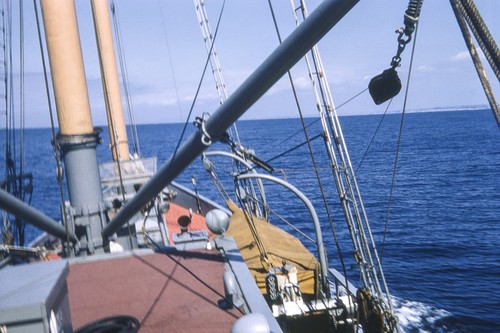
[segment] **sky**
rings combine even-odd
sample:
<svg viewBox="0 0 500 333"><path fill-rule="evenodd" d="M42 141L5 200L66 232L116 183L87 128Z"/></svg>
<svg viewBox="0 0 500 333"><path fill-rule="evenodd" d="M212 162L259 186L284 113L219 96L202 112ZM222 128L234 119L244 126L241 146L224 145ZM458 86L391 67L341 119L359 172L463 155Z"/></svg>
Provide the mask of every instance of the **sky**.
<svg viewBox="0 0 500 333"><path fill-rule="evenodd" d="M131 105L136 123L153 123L184 122L191 107L206 59L206 52L192 0L115 0L124 56L126 63ZM488 105L448 1L425 0L418 30L415 40L416 46L412 66L406 109L414 111ZM394 31L402 26L407 1L381 0L362 0L318 45L335 104L340 105L365 89L370 79L388 68L397 48L397 35ZM228 92L233 92L272 51L278 42L267 0L226 1L215 46L217 50ZM27 127L49 127L50 123L32 2L25 2L25 106ZM104 125L106 118L89 0L75 0L90 101L94 125ZM280 81L244 115L243 119L281 118L296 117L297 113L290 91L290 84L286 78ZM305 116L317 116L310 83L304 65L299 63L291 71ZM190 119L205 112L214 113L220 103L211 73L207 72ZM376 106L366 91L357 98L338 109L339 115L368 114L379 114L385 111L387 104ZM496 41L500 39L500 0L475 0ZM272 2L282 37L286 37L294 27L294 20L289 0L274 0ZM413 43L409 43L403 55L399 72L404 88L391 104L389 112L398 112L403 109ZM204 0L213 32L223 4L223 0ZM18 5L13 3L13 42L18 44ZM14 70L19 72L19 45L13 48ZM491 83L498 96L499 82L488 69ZM318 5L319 1L308 0L307 4L310 12ZM14 84L17 95L19 83L17 79ZM4 113L0 125L4 127Z"/></svg>

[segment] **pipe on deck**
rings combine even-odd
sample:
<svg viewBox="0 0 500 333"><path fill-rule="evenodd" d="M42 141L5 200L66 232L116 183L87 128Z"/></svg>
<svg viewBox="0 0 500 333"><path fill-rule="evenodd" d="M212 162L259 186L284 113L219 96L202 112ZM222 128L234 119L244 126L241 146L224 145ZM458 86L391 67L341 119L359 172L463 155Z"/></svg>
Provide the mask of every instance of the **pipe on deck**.
<svg viewBox="0 0 500 333"><path fill-rule="evenodd" d="M76 243L77 239L75 235L70 232L67 235L65 228L60 224L45 215L27 204L11 195L5 191L0 189L0 208L33 225L63 240L67 240L68 236L72 242Z"/></svg>

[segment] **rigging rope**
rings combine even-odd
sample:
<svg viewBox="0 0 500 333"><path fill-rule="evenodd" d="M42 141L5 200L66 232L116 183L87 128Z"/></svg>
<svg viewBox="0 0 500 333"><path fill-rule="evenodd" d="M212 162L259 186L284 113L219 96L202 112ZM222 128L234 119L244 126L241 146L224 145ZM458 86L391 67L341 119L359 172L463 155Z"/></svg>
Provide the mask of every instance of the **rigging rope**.
<svg viewBox="0 0 500 333"><path fill-rule="evenodd" d="M12 155L11 148L15 146L14 118L10 106L11 101L9 97L10 87L9 73L13 72L11 69L12 63L9 57L11 41L11 33L10 18L5 15L10 14L10 10L8 8L8 3L3 3L7 8L3 8L2 12L2 35L4 43L3 44L3 66L4 74L3 78L4 88L4 92L3 96L5 103L5 169L4 178L5 176L5 181L2 185L6 191L13 194L17 197L17 188L15 162L15 157L13 160ZM12 225L7 212L2 211L2 227L3 225L2 235L6 244L14 244L16 233L17 235L16 224Z"/></svg>
<svg viewBox="0 0 500 333"><path fill-rule="evenodd" d="M215 47L215 45L209 24L208 17L203 0L193 0L195 7L198 19L207 51L210 56L210 64L215 83L216 89L219 96L219 101L221 105L226 102L228 93L227 92L226 85L222 73L222 71ZM241 146L239 135L236 123L234 123L228 130L230 137L235 139L238 145ZM233 145L231 148L235 148Z"/></svg>
<svg viewBox="0 0 500 333"><path fill-rule="evenodd" d="M118 16L114 0L112 0L111 5L111 13L112 13L114 29L118 55L120 66L120 70L122 78L122 83L124 88L124 92L126 99L127 112L131 128L132 140L133 144L134 154L141 155L137 130L134 113L132 100L129 85L128 73L125 56L124 58L123 43L121 37L121 30L118 18Z"/></svg>
<svg viewBox="0 0 500 333"><path fill-rule="evenodd" d="M301 147L307 144L309 146L311 142L319 138L321 138L323 137L323 133L321 133L311 138L307 137L305 141L281 153L265 161L268 163L274 160L284 156L291 152L296 150ZM315 165L314 167L316 169L317 169Z"/></svg>
<svg viewBox="0 0 500 333"><path fill-rule="evenodd" d="M126 202L126 192L124 182L122 164L123 160L128 160L128 156L123 158L120 153L119 144L120 144L118 132L116 126L115 115L111 108L112 103L111 103L109 94L107 93L109 90L107 77L104 73L104 69L101 56L99 56L102 75L102 84L105 91L104 96L108 121L110 140L112 144L111 147L112 156L117 159L115 160L119 179L120 190L122 197L122 202ZM101 37L97 31L100 31L99 20L94 18L94 22L96 33L96 38L98 53L101 54L102 50ZM130 247L133 248L132 232L130 222L127 221L128 238ZM96 15L95 3L91 2L93 15ZM127 145L127 155L129 154Z"/></svg>
<svg viewBox="0 0 500 333"><path fill-rule="evenodd" d="M316 245L317 243L317 241L312 238L292 224L292 223L289 222L283 217L275 211L273 210L268 206L267 205L267 209L269 209L269 212L274 214L277 218L296 232L306 239L312 243Z"/></svg>
<svg viewBox="0 0 500 333"><path fill-rule="evenodd" d="M10 133L10 144L14 147L16 146L16 138L15 133L13 130L15 127L15 119L13 110L14 106L13 101L13 72L12 51L12 47L9 47L12 41L12 14L10 8L7 8L7 19L8 21L6 29L7 39L8 43L5 49L6 53L5 57L6 65L7 72L5 76L5 83L7 88L6 93L6 98L7 108L10 120L9 124L11 129ZM10 150L11 147L9 147L9 154L7 157L14 161L16 160L16 150L14 149L13 154ZM16 193L17 191L17 183L16 185Z"/></svg>
<svg viewBox="0 0 500 333"><path fill-rule="evenodd" d="M210 27L208 17L203 0L193 0L198 20L201 30L206 50L210 57L210 62L211 70L215 83L215 87L219 96L220 105L223 105L227 99L227 91L220 63L218 57L218 53L215 48L215 42ZM251 152L246 150L241 144L236 122L227 130L225 139L234 155L240 156L243 160L255 162L255 157ZM254 185L252 180L238 180L239 185L244 189L250 188L250 195L257 196ZM267 219L265 209L262 211L259 204L252 206L253 214L261 218ZM232 167L233 173L244 173L248 168L233 160ZM202 123L199 123L199 127L203 128Z"/></svg>
<svg viewBox="0 0 500 333"><path fill-rule="evenodd" d="M463 15L480 46L485 56L493 70L498 80L500 81L500 51L495 41L488 28L475 5L474 1L470 0L459 0L457 3Z"/></svg>
<svg viewBox="0 0 500 333"><path fill-rule="evenodd" d="M385 226L383 236L383 241L382 241L380 257L382 261L383 256L385 243L388 230L389 221L393 195L394 191L399 157L401 146L406 110L411 76L418 33L418 22L415 29L415 35L413 43L412 48L406 86L401 119L398 137L396 152L394 163L389 196L387 209Z"/></svg>
<svg viewBox="0 0 500 333"><path fill-rule="evenodd" d="M68 224L65 206L65 202L63 184L63 168L60 154L60 149L55 130L55 125L48 78L48 74L42 38L41 27L37 5L37 0L33 0L35 17L36 21L39 46L41 55L42 65L44 76L45 90L47 98L48 108L51 127L52 141L53 153L56 163L56 176L58 183L60 195L62 216L63 224L65 228L66 238L65 250L68 251L71 243L69 233Z"/></svg>
<svg viewBox="0 0 500 333"><path fill-rule="evenodd" d="M224 186L221 181L216 172L214 164L207 158L206 158L204 154L202 158L204 166L217 190L225 202L229 201L230 197Z"/></svg>
<svg viewBox="0 0 500 333"><path fill-rule="evenodd" d="M379 121L372 137L364 152L356 169L356 172L358 172L362 165L364 161L364 160L368 153L381 127L383 121L388 112L389 108L392 103L392 99L391 99L388 104L380 120Z"/></svg>
<svg viewBox="0 0 500 333"><path fill-rule="evenodd" d="M19 72L20 88L19 104L20 112L20 146L19 169L20 167L19 188L23 195L22 200L24 201L23 181L22 177L24 173L25 157L24 144L25 146L25 111L24 88L24 60L25 56L24 51L24 21L23 4L22 0L19 4L19 21L20 49L19 48L20 56L20 74ZM23 245L24 241L19 245Z"/></svg>
<svg viewBox="0 0 500 333"><path fill-rule="evenodd" d="M469 15L457 0L450 0L450 3L454 12L458 23L472 59L485 93L498 125L500 128L500 107L496 101L495 96L491 87L472 39L466 25L466 19ZM476 28L471 24L471 29L474 33ZM496 48L497 57L500 57L498 54L498 48ZM476 35L476 36L480 41L482 39ZM495 64L491 66L494 69ZM488 50L484 53L487 54ZM496 76L500 79L500 77Z"/></svg>
<svg viewBox="0 0 500 333"><path fill-rule="evenodd" d="M20 56L20 69L19 78L20 82L19 111L20 122L19 163L18 187L20 199L25 202L25 198L24 177L25 153L24 149L25 141L25 114L24 91L24 27L23 4L22 0L19 4L19 22L20 50L19 48ZM23 220L16 218L16 224L18 229L19 245L24 246L25 240L25 223Z"/></svg>
<svg viewBox="0 0 500 333"><path fill-rule="evenodd" d="M264 162L268 164L273 161L280 158L285 156L290 153L307 144L307 140L299 144L264 161ZM375 131L375 132L365 152L361 161L358 165L356 171L360 168L365 156L366 156L377 133L385 116L388 111L388 108L386 108L385 112ZM293 133L283 140L273 145L267 150L272 150L278 146L288 142L294 137L302 133L303 133L303 127L297 131L293 132ZM367 87L360 92L356 94L341 104L336 108L337 110L355 99L368 90ZM249 169L248 168L238 174L240 175L247 171L251 171L256 169L260 167L259 165L255 165L255 166ZM305 126L307 129L322 119L318 118ZM323 132L309 139L310 143L311 142L323 136Z"/></svg>
<svg viewBox="0 0 500 333"><path fill-rule="evenodd" d="M335 109L328 84L327 82L317 46L314 46L311 51L314 68L314 74L309 59L307 56L305 58L311 81L313 85L313 89L324 133L324 140L327 152L331 165L331 169L339 195L346 219L349 228L353 229L351 212L347 210L347 202L342 199L347 193L341 180L339 168L332 145L332 141L330 137L329 128L334 131L337 149L341 149L343 142L342 135L336 119L333 122L332 115L332 110L335 114ZM330 212L325 199L323 199L326 207L330 225L334 237L341 262L343 271L346 278L346 284L348 278L346 269L340 249L340 244L337 238ZM303 20L308 16L304 1L300 1L300 4L294 12L296 23L299 24L299 19L296 13L297 9L301 11ZM348 154L339 150L340 157L342 160L342 167L344 171L344 175L348 177L345 161L342 159ZM356 249L360 248L353 237L353 243ZM364 277L365 274L363 268L361 272ZM315 76L319 83L318 87L316 83ZM351 203L356 203L353 199ZM349 235L353 236L352 231ZM293 2L291 0L293 10ZM354 250L358 253L360 251Z"/></svg>
<svg viewBox="0 0 500 333"><path fill-rule="evenodd" d="M383 326L390 328L394 328L393 321L394 317L392 304L389 292L368 220L360 192L337 114L319 54L316 45L311 50L315 72L319 85L320 95L317 91L309 63L308 65L309 73L315 89L315 95L322 120L322 124L325 132L325 143L331 164L331 169L340 201L355 251L355 255L365 288L369 288L376 296L376 302L378 306L382 307L387 315ZM307 16L307 10L303 0L301 2L300 7L304 20ZM406 16L410 16L413 10L407 10ZM332 141L328 132L332 131L334 136ZM385 296L382 291L381 284L385 292ZM411 3L418 4L412 0Z"/></svg>
<svg viewBox="0 0 500 333"><path fill-rule="evenodd" d="M246 204L240 196L238 196L239 203L250 231L254 240L254 242L258 249L259 253L260 261L263 268L267 271L273 266L269 259L268 253L261 238L260 237L254 220L254 216L251 212L251 208Z"/></svg>
<svg viewBox="0 0 500 333"><path fill-rule="evenodd" d="M20 123L16 124L15 106L15 100L13 50L13 23L12 19L13 11L9 6L11 2L3 2L2 12L3 62L3 78L4 88L2 96L5 101L5 173L5 182L1 182L4 189L15 197L29 205L31 202L33 186L31 173L25 173L25 129L26 125L24 93L24 16L23 3L19 3L19 122ZM13 236L12 241L18 245L24 246L25 240L25 221L15 216L13 226L8 220L9 214L5 213L3 223L6 238Z"/></svg>
<svg viewBox="0 0 500 333"><path fill-rule="evenodd" d="M339 240L338 239L333 223L333 218L327 201L326 196L321 178L314 154L312 148L311 141L308 134L301 108L297 95L296 91L290 71L287 71L288 77L292 90L297 108L299 114L304 135L305 136L309 152L313 165L316 177L323 202L329 223L334 239L343 271L345 277L347 282L347 270L344 262ZM282 43L282 39L279 30L276 18L271 0L268 0L270 10L277 35L280 44ZM292 6L292 10L294 10L293 2L291 2Z"/></svg>
<svg viewBox="0 0 500 333"><path fill-rule="evenodd" d="M194 97L187 117L182 130L177 144L175 148L172 156L175 157L181 144L182 140L184 136L192 114L198 96L201 89L202 84L210 61L210 51L205 62L204 68L197 87L196 92ZM222 4L214 35L214 41L216 39L224 10L225 6L225 0L224 0ZM214 43L211 44L214 45Z"/></svg>
<svg viewBox="0 0 500 333"><path fill-rule="evenodd" d="M376 137L387 114L391 104L392 98L386 108L381 118L378 123L372 136L356 168L357 173L362 166L366 156L367 156ZM277 159L281 158L307 144L307 140L293 147L266 160L265 163L269 163ZM310 143L311 142L323 136L323 132L309 139ZM300 133L302 129L288 137L286 141L288 141L296 135ZM312 125L319 121L319 118L305 126L308 128ZM255 169L259 166L255 166L250 170ZM364 90L365 92L368 88ZM282 141L281 143L286 142Z"/></svg>
<svg viewBox="0 0 500 333"><path fill-rule="evenodd" d="M271 148L274 148L288 142L291 139L297 135L304 132L302 128L293 133L283 140L274 144ZM366 88L354 95L350 98L336 107L337 110L346 105L361 95L369 89L367 88ZM321 119L319 116L317 119L306 125L306 128L308 128L320 121ZM273 160L274 158L270 159Z"/></svg>
<svg viewBox="0 0 500 333"><path fill-rule="evenodd" d="M170 45L167 32L165 19L164 16L163 6L162 5L163 1L159 0L158 1L158 2L160 6L160 12L162 21L163 33L166 45L168 55L169 63L176 95L179 112L180 118L181 119L183 118L183 114L181 105L180 100L179 92L175 73L170 50Z"/></svg>

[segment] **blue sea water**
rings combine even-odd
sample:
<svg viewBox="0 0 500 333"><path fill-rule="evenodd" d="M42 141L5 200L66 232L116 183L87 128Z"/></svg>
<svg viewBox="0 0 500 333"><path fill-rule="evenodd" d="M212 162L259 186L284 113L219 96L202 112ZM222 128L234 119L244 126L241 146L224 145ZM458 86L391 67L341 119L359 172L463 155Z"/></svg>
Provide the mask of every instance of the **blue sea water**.
<svg viewBox="0 0 500 333"><path fill-rule="evenodd" d="M467 111L410 113L405 118L390 213L388 215L388 203L401 118L401 114L340 117L343 129L376 243L382 258L387 283L394 298L401 325L405 332L500 332L500 235L500 132L490 110ZM60 195L55 178L55 164L50 145L51 133L49 129L29 129L26 134L26 170L34 174L33 206L58 220ZM242 121L238 123L239 134L245 146L253 148L261 160L269 160L305 141L298 119L274 120ZM323 234L328 250L330 266L340 269L337 248L329 227L307 146L303 145L270 163L276 170L283 169L287 180L310 197L324 226ZM352 282L357 283L348 234L339 208L337 196L322 140L315 139L312 146L331 211L340 249ZM159 165L163 164L172 153L182 128L182 124L138 125L141 153L142 157L157 156ZM272 209L312 236L313 230L304 206L288 191L266 183L266 194ZM219 198L200 161L196 161L177 180L191 188L191 177L196 176L199 192L211 198ZM226 158L213 158L220 178L230 189L232 169ZM101 162L109 161L107 132L103 131L103 144L97 148ZM308 118L309 137L313 137L321 132L318 119ZM388 230L382 252L382 241L386 222ZM38 232L31 228L27 237L33 239ZM226 149L221 143L209 149ZM304 243L314 252L314 244Z"/></svg>

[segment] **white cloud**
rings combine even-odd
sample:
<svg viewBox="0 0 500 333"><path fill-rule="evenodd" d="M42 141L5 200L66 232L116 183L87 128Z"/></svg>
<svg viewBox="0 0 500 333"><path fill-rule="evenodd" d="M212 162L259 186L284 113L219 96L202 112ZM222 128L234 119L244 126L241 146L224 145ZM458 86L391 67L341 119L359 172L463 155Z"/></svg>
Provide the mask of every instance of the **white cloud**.
<svg viewBox="0 0 500 333"><path fill-rule="evenodd" d="M427 73L432 72L436 69L434 67L426 65L422 65L420 66L416 69L420 72Z"/></svg>
<svg viewBox="0 0 500 333"><path fill-rule="evenodd" d="M458 53L451 58L452 61L463 61L470 58L470 55L468 51L463 51Z"/></svg>
<svg viewBox="0 0 500 333"><path fill-rule="evenodd" d="M143 93L133 97L133 103L138 105L157 106L166 106L175 105L178 103L177 99L173 98L169 98L164 95L166 94L156 93Z"/></svg>
<svg viewBox="0 0 500 333"><path fill-rule="evenodd" d="M466 61L467 59L471 59L471 57L469 51L463 51L461 52L460 52L451 58L452 61ZM484 55L479 48L476 48L478 53L481 60L482 61L486 61L486 59Z"/></svg>
<svg viewBox="0 0 500 333"><path fill-rule="evenodd" d="M310 79L305 77L299 77L295 79L294 78L294 83L297 88L300 89L310 89L312 84Z"/></svg>

